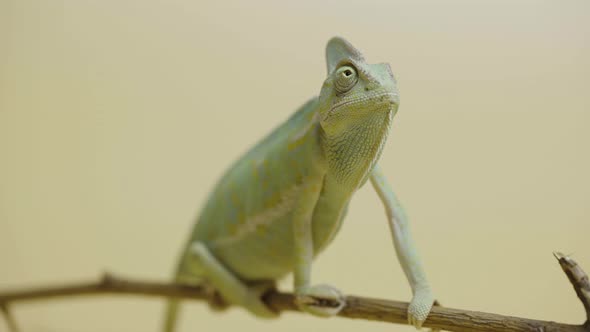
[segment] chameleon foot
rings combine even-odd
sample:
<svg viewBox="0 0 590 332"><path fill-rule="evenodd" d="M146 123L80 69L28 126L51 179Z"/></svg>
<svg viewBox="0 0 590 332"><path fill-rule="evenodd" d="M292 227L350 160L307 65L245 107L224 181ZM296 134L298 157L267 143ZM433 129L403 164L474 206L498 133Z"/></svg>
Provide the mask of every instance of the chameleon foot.
<svg viewBox="0 0 590 332"><path fill-rule="evenodd" d="M296 301L297 306L302 310L317 316L326 317L334 316L340 312L345 305L345 301L344 297L340 291L328 285L316 285L297 292Z"/></svg>
<svg viewBox="0 0 590 332"><path fill-rule="evenodd" d="M424 288L420 289L417 289L408 308L408 321L410 325L412 325L419 330L426 319L432 307L435 300L431 291L429 288Z"/></svg>

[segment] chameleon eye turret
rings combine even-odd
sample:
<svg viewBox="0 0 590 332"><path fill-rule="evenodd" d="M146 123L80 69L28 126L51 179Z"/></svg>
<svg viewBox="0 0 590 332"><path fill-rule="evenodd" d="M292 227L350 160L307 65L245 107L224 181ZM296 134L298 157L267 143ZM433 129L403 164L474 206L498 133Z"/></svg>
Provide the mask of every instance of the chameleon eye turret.
<svg viewBox="0 0 590 332"><path fill-rule="evenodd" d="M334 83L337 93L342 94L347 92L351 90L355 86L358 81L358 76L357 72L355 68L351 66L343 66L338 68L335 74L335 79Z"/></svg>

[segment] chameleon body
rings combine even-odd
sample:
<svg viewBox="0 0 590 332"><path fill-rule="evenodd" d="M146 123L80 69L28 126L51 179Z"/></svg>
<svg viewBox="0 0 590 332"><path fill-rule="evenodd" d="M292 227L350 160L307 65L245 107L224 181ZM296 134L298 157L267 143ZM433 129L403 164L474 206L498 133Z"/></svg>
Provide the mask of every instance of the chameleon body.
<svg viewBox="0 0 590 332"><path fill-rule="evenodd" d="M226 302L240 306L260 317L278 316L259 297L273 286L273 281L293 272L297 305L303 310L319 316L336 315L346 303L343 294L329 285L311 285L311 265L314 257L330 243L340 228L352 195L369 179L384 204L398 257L411 286L414 295L408 310L408 320L419 328L430 311L434 299L408 231L407 219L377 164L399 103L399 97L396 82L388 64L368 64L357 49L340 37L329 40L326 51L328 74L319 95L306 103L292 116L230 167L215 187L201 213L181 256L176 275L176 281L194 284L205 283L212 286ZM169 332L174 330L178 301L170 301L164 330ZM318 299L329 300L337 305L325 306L319 305Z"/></svg>

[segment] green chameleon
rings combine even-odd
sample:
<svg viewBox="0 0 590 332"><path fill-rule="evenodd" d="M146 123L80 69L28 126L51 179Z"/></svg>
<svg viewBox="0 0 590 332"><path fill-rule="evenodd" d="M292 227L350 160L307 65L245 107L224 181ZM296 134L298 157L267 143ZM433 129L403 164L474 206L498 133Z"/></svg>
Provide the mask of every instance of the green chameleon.
<svg viewBox="0 0 590 332"><path fill-rule="evenodd" d="M292 272L297 305L304 311L321 316L335 316L345 305L345 297L330 285L311 285L311 262L332 240L340 228L352 196L367 180L371 182L384 205L398 258L412 289L413 297L408 309L408 323L420 328L435 301L409 232L407 218L377 163L386 141L392 120L398 109L399 97L396 81L388 64L368 64L359 51L344 39L336 37L328 42L326 52L328 74L319 95L306 103L285 122L233 164L216 185L201 213L182 254L175 277L176 282L192 284L204 283L214 288L225 302L241 306L258 317L276 317L278 313L269 308L261 299L262 295L274 286L274 282ZM171 299L168 307L164 331L174 331L179 302Z"/></svg>

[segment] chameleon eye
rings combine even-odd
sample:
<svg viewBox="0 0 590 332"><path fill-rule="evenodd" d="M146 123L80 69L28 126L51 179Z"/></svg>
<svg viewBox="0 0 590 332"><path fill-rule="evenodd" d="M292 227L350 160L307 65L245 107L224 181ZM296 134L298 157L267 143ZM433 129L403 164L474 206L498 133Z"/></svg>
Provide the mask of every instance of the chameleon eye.
<svg viewBox="0 0 590 332"><path fill-rule="evenodd" d="M338 93L345 93L352 89L357 82L358 78L357 72L355 68L351 66L343 66L338 68L336 72L335 83L335 88Z"/></svg>

